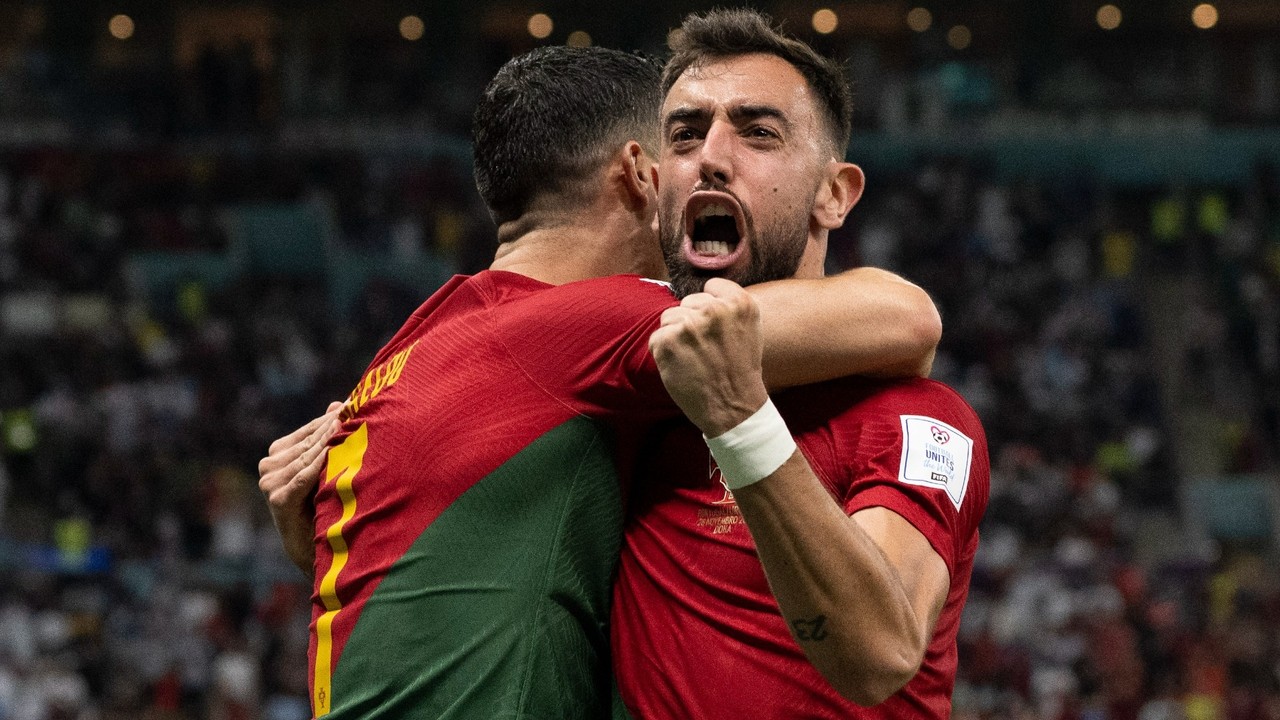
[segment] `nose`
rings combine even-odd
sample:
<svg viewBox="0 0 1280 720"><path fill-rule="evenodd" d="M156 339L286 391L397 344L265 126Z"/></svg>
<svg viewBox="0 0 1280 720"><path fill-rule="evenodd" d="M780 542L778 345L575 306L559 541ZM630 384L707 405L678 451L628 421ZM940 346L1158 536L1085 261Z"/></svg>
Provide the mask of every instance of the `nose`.
<svg viewBox="0 0 1280 720"><path fill-rule="evenodd" d="M701 148L699 171L701 181L710 184L726 185L732 180L733 174L734 130L728 123L714 122L708 130Z"/></svg>

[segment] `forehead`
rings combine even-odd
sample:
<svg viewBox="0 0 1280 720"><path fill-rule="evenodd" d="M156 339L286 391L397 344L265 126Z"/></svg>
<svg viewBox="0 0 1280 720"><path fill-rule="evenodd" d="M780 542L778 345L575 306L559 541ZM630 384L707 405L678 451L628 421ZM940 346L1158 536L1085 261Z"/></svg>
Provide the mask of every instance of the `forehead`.
<svg viewBox="0 0 1280 720"><path fill-rule="evenodd" d="M815 98L804 76L786 60L772 54L750 54L723 58L714 58L685 70L668 91L663 104L663 116L677 108L693 107L706 110L727 109L742 106L771 106L785 113L792 122L812 122L816 115Z"/></svg>

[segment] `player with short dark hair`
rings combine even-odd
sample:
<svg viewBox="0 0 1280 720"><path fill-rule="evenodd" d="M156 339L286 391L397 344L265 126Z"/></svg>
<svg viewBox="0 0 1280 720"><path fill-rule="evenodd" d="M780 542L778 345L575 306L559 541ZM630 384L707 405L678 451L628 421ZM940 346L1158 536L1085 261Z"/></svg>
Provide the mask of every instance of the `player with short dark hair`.
<svg viewBox="0 0 1280 720"><path fill-rule="evenodd" d="M609 707L608 602L621 539L624 494L639 442L654 420L678 413L665 393L646 343L674 301L666 286L643 277L663 274L653 227L657 194L650 155L623 129L657 115L643 100L658 74L650 62L615 50L548 47L512 61L495 79L476 115L477 162L502 243L488 271L452 279L420 307L375 358L343 407L276 444L260 465L261 483L292 559L316 572L310 657L313 710L318 717L600 717ZM773 283L752 289L764 310L768 373L773 384L793 384L853 372L926 367L936 338L936 312L920 290L886 273L855 271L820 281ZM531 188L505 177L489 153L517 153L525 129L540 127L589 144L569 160L538 150L519 162L540 181ZM544 102L548 82L595 101L631 97L630 111L604 124L579 102ZM342 417L327 456L293 451L303 436L323 437ZM306 499L323 464L312 515Z"/></svg>
<svg viewBox="0 0 1280 720"><path fill-rule="evenodd" d="M735 281L744 286L772 279L793 277L811 230L807 221L814 187L792 186L785 189L799 194L786 217L756 218L748 207L739 219L728 209L702 203L694 217L682 217L683 199L665 195L660 202L660 229L665 263L678 297L700 290L706 279L720 275L725 260L711 257L744 248L738 241L741 234L764 234L774 242L753 244L743 262L736 262ZM839 65L802 42L773 31L765 17L752 11L734 10L687 17L673 41L673 54L663 71L663 90L667 95L680 79L722 59L751 54L767 54L785 61L802 74L814 99L815 119L812 136L805 139L816 153L832 160L843 160L850 134L852 103L848 84ZM681 107L663 116L663 147L676 150L688 143L687 137L673 137L675 131L692 138L711 118L700 116L698 107ZM844 196L832 198L838 208L843 201L856 202L863 188L863 175L855 165L840 165L841 178L826 187ZM724 178L712 168L699 182L702 189L724 190ZM771 108L749 107L743 121L767 116ZM813 258L825 261L825 231L821 236L824 246ZM780 205L775 197L760 207L772 208ZM705 258L706 262L686 262L685 257ZM687 236L692 246L686 251L681 242ZM755 144L761 147L768 138L758 137ZM753 129L745 121L743 131ZM764 133L759 125L752 131Z"/></svg>
<svg viewBox="0 0 1280 720"><path fill-rule="evenodd" d="M950 388L924 377L896 381L848 378L776 393L776 409L761 377L760 317L752 297L728 281L822 277L828 230L839 227L861 189L862 175L830 141L824 89L844 85L837 66L816 64L752 10L716 11L687 19L663 106L660 199L663 244L672 278L706 278L706 294L693 294L665 315L650 344L669 392L692 422L669 427L640 469L615 595L613 623L615 669L623 699L638 718L949 718L956 667L956 637L989 490L989 470L984 432L974 411Z"/></svg>
<svg viewBox="0 0 1280 720"><path fill-rule="evenodd" d="M658 140L654 118L662 98L655 79L662 68L659 61L632 54L626 56L565 48L543 48L506 62L487 86L473 114L474 172L478 191L498 225L529 214L532 200L573 205L595 193L593 172L613 149L633 139L651 156L657 156Z"/></svg>

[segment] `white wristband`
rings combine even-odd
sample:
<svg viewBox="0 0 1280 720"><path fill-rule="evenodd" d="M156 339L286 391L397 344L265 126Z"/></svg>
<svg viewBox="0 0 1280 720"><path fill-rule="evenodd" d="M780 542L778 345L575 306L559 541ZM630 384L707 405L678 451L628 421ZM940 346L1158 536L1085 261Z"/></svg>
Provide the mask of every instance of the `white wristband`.
<svg viewBox="0 0 1280 720"><path fill-rule="evenodd" d="M789 459L796 449L796 445L783 419L770 399L751 416L733 428L713 438L704 438L728 488L734 490L753 484L773 473Z"/></svg>

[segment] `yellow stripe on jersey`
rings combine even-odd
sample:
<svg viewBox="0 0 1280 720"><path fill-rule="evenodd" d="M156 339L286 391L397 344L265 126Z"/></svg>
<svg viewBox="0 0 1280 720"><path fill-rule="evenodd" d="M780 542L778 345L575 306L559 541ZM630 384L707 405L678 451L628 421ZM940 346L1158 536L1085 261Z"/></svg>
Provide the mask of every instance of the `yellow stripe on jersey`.
<svg viewBox="0 0 1280 720"><path fill-rule="evenodd" d="M316 718L327 715L332 704L332 623L342 608L336 589L337 580L348 559L348 546L342 533L346 524L356 513L356 500L352 486L354 478L360 470L368 445L367 423L362 423L344 442L329 450L327 478L325 482L336 482L336 489L342 504L343 514L325 533L333 555L332 562L320 585L319 596L326 610L317 621L317 651L314 670L313 709Z"/></svg>

